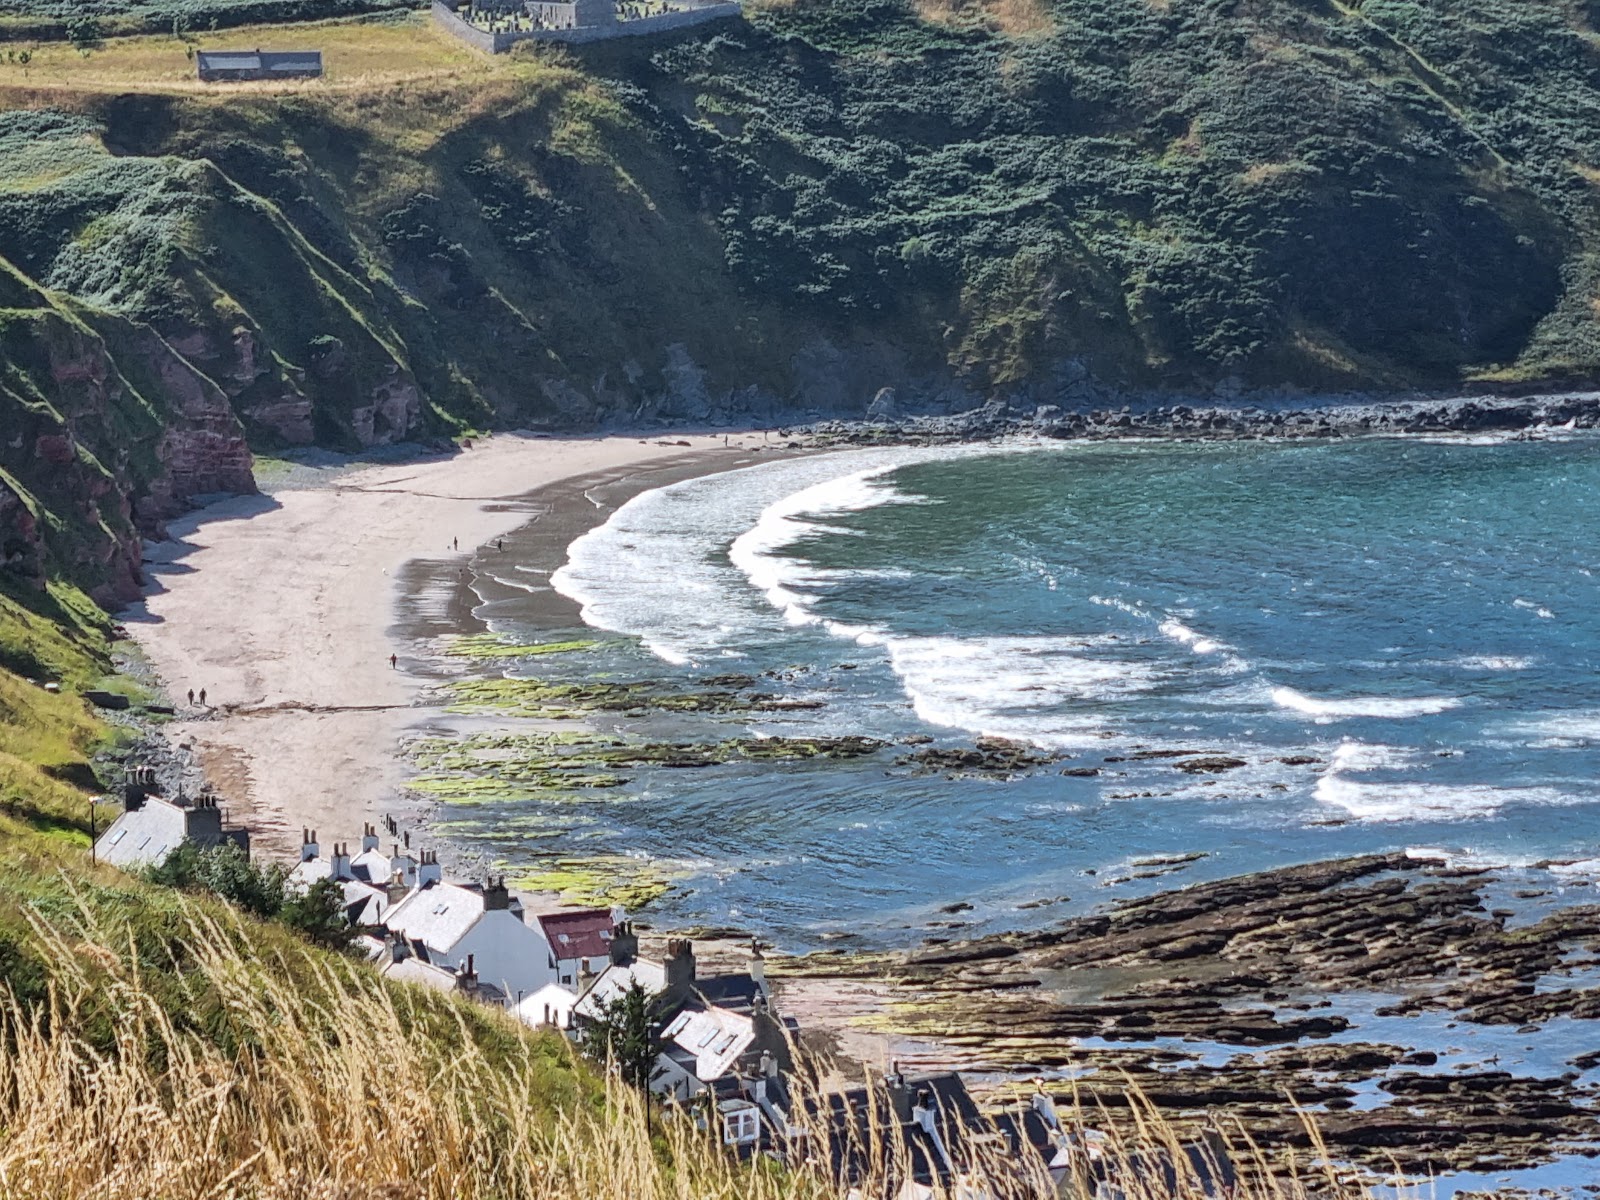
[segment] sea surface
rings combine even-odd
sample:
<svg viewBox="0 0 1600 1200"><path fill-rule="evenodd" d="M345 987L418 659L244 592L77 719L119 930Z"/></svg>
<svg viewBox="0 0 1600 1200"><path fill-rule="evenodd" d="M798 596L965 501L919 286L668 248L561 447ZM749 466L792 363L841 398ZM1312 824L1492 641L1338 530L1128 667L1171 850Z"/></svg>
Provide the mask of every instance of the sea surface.
<svg viewBox="0 0 1600 1200"><path fill-rule="evenodd" d="M850 451L768 463L644 492L570 547L559 571L506 554L493 562L492 627L514 636L553 636L532 624L533 602L550 586L577 602L589 631L608 631L599 651L516 669L532 675L694 681L734 672L763 676L762 687L823 707L784 714L617 718L610 727L639 736L708 740L726 736L856 734L961 747L995 734L1065 757L1011 779L947 777L895 762L912 744L866 760L632 772L630 785L584 807L562 849L575 854L619 854L666 863L678 885L660 904L662 921L755 929L789 950L825 944L900 944L954 929L970 933L1042 923L1113 900L1197 880L1371 850L1432 847L1469 861L1523 865L1600 855L1600 442L1578 433L1535 440L1398 438L1310 443L1066 444ZM551 850L496 830L512 810L486 802L450 816L512 868ZM1218 774L1188 774L1150 751L1193 751L1245 760ZM1592 890L1588 868L1576 867L1572 885Z"/></svg>

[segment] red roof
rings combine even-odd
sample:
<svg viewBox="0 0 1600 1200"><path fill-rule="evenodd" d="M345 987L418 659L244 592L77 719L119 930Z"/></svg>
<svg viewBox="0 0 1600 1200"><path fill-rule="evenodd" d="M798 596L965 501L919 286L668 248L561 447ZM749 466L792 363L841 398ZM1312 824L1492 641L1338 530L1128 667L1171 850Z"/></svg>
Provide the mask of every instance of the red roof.
<svg viewBox="0 0 1600 1200"><path fill-rule="evenodd" d="M610 955L610 940L614 925L610 912L596 909L565 912L538 916L538 921L557 958L562 959L588 958L605 959Z"/></svg>

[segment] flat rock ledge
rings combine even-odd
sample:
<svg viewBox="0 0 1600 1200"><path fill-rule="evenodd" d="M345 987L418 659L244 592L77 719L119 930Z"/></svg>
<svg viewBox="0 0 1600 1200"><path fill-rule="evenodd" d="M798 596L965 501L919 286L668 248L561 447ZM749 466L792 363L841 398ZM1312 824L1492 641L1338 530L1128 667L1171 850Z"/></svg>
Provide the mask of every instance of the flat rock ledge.
<svg viewBox="0 0 1600 1200"><path fill-rule="evenodd" d="M1533 1166L1570 1153L1600 1154L1600 1081L1589 1076L1599 1063L1600 1023L1574 1036L1570 1020L1600 1020L1600 905L1490 910L1486 893L1505 882L1492 873L1394 852L1297 866L1169 891L1039 930L929 945L907 953L870 955L830 952L774 963L775 973L869 980L888 993L887 1011L875 1024L925 1050L928 1061L977 1073L996 1102L1044 1077L1059 1097L1116 1112L1143 1098L1180 1127L1237 1121L1266 1149L1305 1166L1317 1151L1296 1106L1306 1110L1337 1159L1378 1172L1492 1171ZM1551 1037L1539 1062L1566 1062L1561 1070L1501 1067L1490 1045L1529 1046ZM1384 1029L1382 1040L1365 1035L1374 1021ZM1540 1028L1561 1018L1560 1033Z"/></svg>

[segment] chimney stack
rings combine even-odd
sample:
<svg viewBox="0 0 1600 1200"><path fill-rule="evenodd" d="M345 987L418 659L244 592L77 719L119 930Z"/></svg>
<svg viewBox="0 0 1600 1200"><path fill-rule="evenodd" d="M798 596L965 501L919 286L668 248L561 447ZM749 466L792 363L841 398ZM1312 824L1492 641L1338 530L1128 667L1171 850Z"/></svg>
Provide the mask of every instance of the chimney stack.
<svg viewBox="0 0 1600 1200"><path fill-rule="evenodd" d="M365 853L379 849L380 842L375 827L370 823L365 825L364 832L361 842L361 852Z"/></svg>
<svg viewBox="0 0 1600 1200"><path fill-rule="evenodd" d="M214 846L221 840L221 813L213 796L203 794L196 798L194 805L184 813L186 838L200 846Z"/></svg>
<svg viewBox="0 0 1600 1200"><path fill-rule="evenodd" d="M665 991L669 1001L680 1002L687 1000L695 982L696 972L692 943L689 939L677 938L668 940L665 964Z"/></svg>
<svg viewBox="0 0 1600 1200"><path fill-rule="evenodd" d="M353 878L351 868L351 857L349 853L348 843L340 843L334 845L330 865L330 877L336 881L344 881Z"/></svg>
<svg viewBox="0 0 1600 1200"><path fill-rule="evenodd" d="M402 853L398 844L392 845L389 867L391 880L397 873L408 888L415 886L418 872L416 860L408 853Z"/></svg>
<svg viewBox="0 0 1600 1200"><path fill-rule="evenodd" d="M410 887L405 879L403 871L395 870L386 886L387 902L391 906L400 902L410 893Z"/></svg>
<svg viewBox="0 0 1600 1200"><path fill-rule="evenodd" d="M320 856L320 848L317 842L315 831L303 828L302 833L302 844L300 856L300 862L306 862L312 861Z"/></svg>
<svg viewBox="0 0 1600 1200"><path fill-rule="evenodd" d="M476 993L478 986L478 978L475 968L475 954L468 954L464 964L456 972L456 983L457 989L470 995Z"/></svg>
<svg viewBox="0 0 1600 1200"><path fill-rule="evenodd" d="M386 939L389 955L392 962L399 963L409 957L410 951L405 938L400 932L390 930Z"/></svg>
<svg viewBox="0 0 1600 1200"><path fill-rule="evenodd" d="M146 766L131 768L125 779L123 794L125 810L131 812L140 810L149 796L155 789L154 769Z"/></svg>
<svg viewBox="0 0 1600 1200"><path fill-rule="evenodd" d="M422 851L417 874L418 886L423 887L442 882L442 869L438 862L436 851Z"/></svg>
<svg viewBox="0 0 1600 1200"><path fill-rule="evenodd" d="M615 925L609 947L610 962L619 967L628 967L638 955L638 939L631 921L623 921Z"/></svg>
<svg viewBox="0 0 1600 1200"><path fill-rule="evenodd" d="M505 883L505 879L503 875L496 880L492 878L487 881L483 891L484 911L500 911L509 909L510 903L510 895Z"/></svg>

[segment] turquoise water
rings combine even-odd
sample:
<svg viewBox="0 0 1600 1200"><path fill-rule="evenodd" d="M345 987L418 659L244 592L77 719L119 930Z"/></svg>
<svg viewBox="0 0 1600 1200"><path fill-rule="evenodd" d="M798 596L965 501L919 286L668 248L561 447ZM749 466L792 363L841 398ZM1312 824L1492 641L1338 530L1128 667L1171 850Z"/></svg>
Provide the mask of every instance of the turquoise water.
<svg viewBox="0 0 1600 1200"><path fill-rule="evenodd" d="M981 733L1023 740L1071 759L1009 780L944 778L893 762L907 747L865 761L641 773L610 803L589 806L568 850L630 853L669 862L685 882L663 905L674 922L741 925L795 948L833 939L898 944L962 921L965 932L1035 923L1173 883L1376 849L1431 846L1474 861L1516 863L1600 856L1599 443L1582 437L1532 442L1370 440L1312 444L1087 445L947 450L856 451L763 465L645 493L575 544L553 585L582 604L587 623L622 635L565 671L686 680L733 671L771 675L765 686L824 707L777 717L618 720L622 731L701 738L741 733L856 733L967 746ZM1215 775L1189 775L1141 752L1176 750L1232 755L1246 765ZM465 813L488 844L507 813L491 804ZM514 599L491 606L496 627L526 633ZM537 852L509 838L494 850L513 865ZM525 589L543 586L533 571L498 568ZM1100 769L1096 777L1061 776L1060 766ZM1146 861L1200 855L1178 869Z"/></svg>

